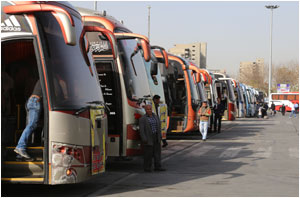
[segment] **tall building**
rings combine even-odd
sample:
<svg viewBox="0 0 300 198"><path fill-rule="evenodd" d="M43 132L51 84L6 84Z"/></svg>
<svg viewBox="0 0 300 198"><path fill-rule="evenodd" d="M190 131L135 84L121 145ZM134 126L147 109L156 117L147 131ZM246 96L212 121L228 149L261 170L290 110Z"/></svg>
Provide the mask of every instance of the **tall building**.
<svg viewBox="0 0 300 198"><path fill-rule="evenodd" d="M259 73L262 77L264 73L264 59L262 58L258 58L257 57L256 62L240 62L239 75L239 80L242 82L247 82L247 81L249 78L249 76L254 76L252 75L257 74Z"/></svg>
<svg viewBox="0 0 300 198"><path fill-rule="evenodd" d="M169 49L168 52L175 55L180 56L195 63L195 64L201 68L206 68L207 47L207 43L201 42L202 43L197 42L199 43L185 44L175 44L174 47Z"/></svg>

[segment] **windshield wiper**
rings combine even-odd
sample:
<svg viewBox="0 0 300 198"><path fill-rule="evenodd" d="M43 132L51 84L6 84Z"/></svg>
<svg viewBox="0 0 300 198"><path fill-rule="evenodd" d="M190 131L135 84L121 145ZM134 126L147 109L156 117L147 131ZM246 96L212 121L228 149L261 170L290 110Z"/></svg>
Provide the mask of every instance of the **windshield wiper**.
<svg viewBox="0 0 300 198"><path fill-rule="evenodd" d="M89 109L89 106L84 106L86 107L83 107L77 110L74 114L74 115L78 116L79 115L83 112Z"/></svg>
<svg viewBox="0 0 300 198"><path fill-rule="evenodd" d="M148 101L146 100L151 100L151 95L149 94L150 95L145 95L141 98L138 99L137 104L140 105L141 103ZM146 104L147 103L145 103L145 104Z"/></svg>
<svg viewBox="0 0 300 198"><path fill-rule="evenodd" d="M92 102L88 102L88 104L93 104L100 105L104 106L107 111L110 112L110 108L108 106L104 101L90 101Z"/></svg>
<svg viewBox="0 0 300 198"><path fill-rule="evenodd" d="M131 54L130 58L131 62L135 75L136 77L137 75L137 74L133 60L133 55L134 57L137 53L137 50L136 50Z"/></svg>

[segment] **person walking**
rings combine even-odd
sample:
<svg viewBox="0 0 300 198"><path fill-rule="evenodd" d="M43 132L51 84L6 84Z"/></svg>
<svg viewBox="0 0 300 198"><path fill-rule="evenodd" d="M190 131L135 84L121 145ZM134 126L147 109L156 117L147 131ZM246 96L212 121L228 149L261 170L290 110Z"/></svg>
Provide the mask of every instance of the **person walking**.
<svg viewBox="0 0 300 198"><path fill-rule="evenodd" d="M274 102L272 102L270 110L271 110L271 115L274 116L275 116L275 106Z"/></svg>
<svg viewBox="0 0 300 198"><path fill-rule="evenodd" d="M164 171L166 170L162 168L161 163L161 124L159 119L152 111L152 105L146 104L145 106L146 114L142 116L139 120L139 126L141 139L144 147L144 171L147 172L151 172L152 160L153 157L154 159L154 170L157 171Z"/></svg>
<svg viewBox="0 0 300 198"><path fill-rule="evenodd" d="M208 125L209 118L211 115L211 110L207 105L207 101L203 101L201 108L199 109L200 119L199 130L202 135L202 140L205 141L206 141Z"/></svg>
<svg viewBox="0 0 300 198"><path fill-rule="evenodd" d="M299 111L299 105L296 101L295 106L295 113L297 114Z"/></svg>
<svg viewBox="0 0 300 198"><path fill-rule="evenodd" d="M295 106L292 102L288 103L291 105L289 105L291 109L291 114L290 112L289 118L291 118L294 114L295 119L296 117L295 110Z"/></svg>
<svg viewBox="0 0 300 198"><path fill-rule="evenodd" d="M159 113L159 109L158 109L160 102L160 96L158 95L154 95L153 97L153 101L155 105L156 112L158 117L160 118ZM166 139L162 139L163 144L162 147L166 147L168 144Z"/></svg>
<svg viewBox="0 0 300 198"><path fill-rule="evenodd" d="M223 104L221 103L221 99L219 98L217 98L217 103L214 109L214 132L216 132L216 130L219 134L221 131L221 122L222 118L225 108ZM218 130L217 129L218 127Z"/></svg>
<svg viewBox="0 0 300 198"><path fill-rule="evenodd" d="M32 93L28 100L26 105L28 113L27 115L28 117L28 121L27 125L22 133L22 134L15 149L13 151L26 159L30 159L31 158L27 152L26 150L29 137L36 128L38 123L39 118L42 108L41 102L42 96L42 92L40 80L38 80L35 85Z"/></svg>
<svg viewBox="0 0 300 198"><path fill-rule="evenodd" d="M285 115L286 108L284 104L283 104L281 108L281 109L282 116L286 116Z"/></svg>

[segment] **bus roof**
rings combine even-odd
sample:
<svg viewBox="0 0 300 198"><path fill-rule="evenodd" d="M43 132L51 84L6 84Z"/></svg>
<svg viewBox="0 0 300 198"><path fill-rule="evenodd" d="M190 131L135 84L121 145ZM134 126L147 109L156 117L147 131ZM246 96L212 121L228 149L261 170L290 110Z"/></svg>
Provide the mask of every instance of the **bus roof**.
<svg viewBox="0 0 300 198"><path fill-rule="evenodd" d="M89 17L89 22L94 21L92 22L99 23L107 29L111 31L111 32L115 32L118 30L120 30L124 32L132 32L122 24L122 23L112 16L105 15L107 14L105 13L101 13L94 10L83 8L81 8L77 7L78 12L83 16L83 22L85 18Z"/></svg>

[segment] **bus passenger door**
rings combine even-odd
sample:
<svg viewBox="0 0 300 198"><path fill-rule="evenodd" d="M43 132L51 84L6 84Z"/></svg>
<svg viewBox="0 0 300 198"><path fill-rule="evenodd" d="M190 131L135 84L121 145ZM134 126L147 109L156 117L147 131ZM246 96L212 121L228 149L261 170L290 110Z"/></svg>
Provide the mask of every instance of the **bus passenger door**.
<svg viewBox="0 0 300 198"><path fill-rule="evenodd" d="M92 170L91 171L92 175L98 174L104 172L105 172L106 150L107 128L106 124L106 120L104 108L103 106L97 106L95 107L91 107L90 109L91 131L91 166Z"/></svg>
<svg viewBox="0 0 300 198"><path fill-rule="evenodd" d="M108 121L108 137L107 144L108 142L107 152L108 156L119 156L121 152L122 146L122 106L121 91L120 84L119 75L113 61L109 60L102 60L96 59L95 61L99 80L103 94L104 100L109 109L107 117Z"/></svg>

